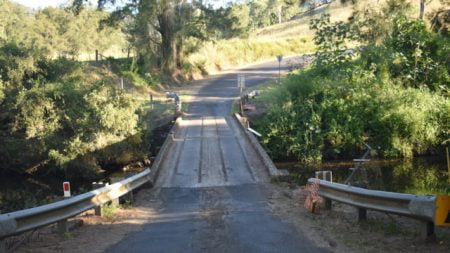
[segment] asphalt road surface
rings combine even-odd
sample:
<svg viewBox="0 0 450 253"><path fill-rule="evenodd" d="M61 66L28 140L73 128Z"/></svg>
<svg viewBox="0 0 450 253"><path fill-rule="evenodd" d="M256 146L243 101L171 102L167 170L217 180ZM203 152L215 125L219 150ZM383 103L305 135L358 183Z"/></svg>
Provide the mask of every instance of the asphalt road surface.
<svg viewBox="0 0 450 253"><path fill-rule="evenodd" d="M243 136L242 131L230 114L232 102L240 95L237 86L237 74L245 74L247 88L278 77L278 62L273 61L237 71L210 77L195 83L189 91L192 98L188 111L174 135L174 140L170 148L168 158L163 161L160 168L160 174L150 195L145 197L155 205L156 215L150 222L144 225L141 231L128 234L123 240L109 248L104 252L326 252L318 248L291 224L272 214L268 207L269 195L268 185L270 179L262 162L258 160L256 153ZM289 61L285 60L281 67L283 72L287 70Z"/></svg>

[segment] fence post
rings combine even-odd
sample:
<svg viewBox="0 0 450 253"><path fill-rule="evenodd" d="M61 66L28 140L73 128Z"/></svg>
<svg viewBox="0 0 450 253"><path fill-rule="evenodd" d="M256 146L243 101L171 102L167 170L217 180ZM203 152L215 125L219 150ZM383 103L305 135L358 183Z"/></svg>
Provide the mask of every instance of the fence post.
<svg viewBox="0 0 450 253"><path fill-rule="evenodd" d="M98 62L99 60L99 54L98 50L95 50L95 61Z"/></svg>
<svg viewBox="0 0 450 253"><path fill-rule="evenodd" d="M363 208L359 208L358 206L358 221L365 221L367 218L367 209Z"/></svg>

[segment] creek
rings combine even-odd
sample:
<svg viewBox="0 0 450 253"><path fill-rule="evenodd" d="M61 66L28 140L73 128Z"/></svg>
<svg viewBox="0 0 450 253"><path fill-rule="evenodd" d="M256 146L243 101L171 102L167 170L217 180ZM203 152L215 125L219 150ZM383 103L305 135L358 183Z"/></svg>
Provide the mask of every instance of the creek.
<svg viewBox="0 0 450 253"><path fill-rule="evenodd" d="M352 176L351 182L366 183L368 189L415 194L445 194L449 183L447 165L444 157L421 157L410 160L374 160L362 163L359 170ZM302 185L306 184L307 180L315 176L315 171L332 171L333 182L340 183L345 183L352 172L351 168L359 166L352 161L328 161L321 164L305 164L293 162L277 162L276 165L279 169L287 169L291 174L290 179L296 183Z"/></svg>
<svg viewBox="0 0 450 253"><path fill-rule="evenodd" d="M54 202L63 199L63 181L69 181L70 183L72 196L92 190L92 182L107 182L112 183L124 178L127 172L139 172L143 170L145 165L141 162L137 162L123 167L116 165L105 165L104 172L100 173L94 178L85 178L81 177L76 179L69 180L60 175L50 173L46 175L41 175L37 176L31 175L17 175L13 174L7 175L0 175L0 214L33 207ZM172 126L173 121L152 130L152 138L148 152L149 155L157 154ZM149 157L152 162L155 157ZM124 170L126 167L126 172Z"/></svg>

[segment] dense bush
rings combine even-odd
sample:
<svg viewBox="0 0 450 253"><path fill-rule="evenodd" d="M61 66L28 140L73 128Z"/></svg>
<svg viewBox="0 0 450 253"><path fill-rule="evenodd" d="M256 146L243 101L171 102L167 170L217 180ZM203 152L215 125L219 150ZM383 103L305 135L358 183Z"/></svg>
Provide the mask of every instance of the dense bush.
<svg viewBox="0 0 450 253"><path fill-rule="evenodd" d="M316 38L322 51L318 53L316 62L311 68L290 75L285 79L284 95L276 104L272 105L266 118L259 122L259 129L263 134L263 142L269 147L276 158L294 158L305 161L312 161L327 158L350 158L360 155L365 149L365 144L371 145L374 149L373 155L392 158L397 157L409 157L430 152L448 138L450 119L450 104L447 97L449 90L449 40L429 31L422 21L406 19L403 15L394 19L392 31L382 44L367 44L360 48L360 54L344 52L337 42L330 44L330 38L347 39L352 31L341 23L333 29L327 21L315 23L319 31L316 35L324 38Z"/></svg>
<svg viewBox="0 0 450 253"><path fill-rule="evenodd" d="M338 81L318 76L316 70L309 70L297 75L292 75L287 80L286 96L290 98L278 107L274 106L261 126L265 137L263 141L270 147L276 157L281 158L294 158L307 161L319 160L323 158L354 157L362 153L365 148L364 143L368 143L377 150L378 154L383 157L408 157L426 152L429 148L439 145L443 139L449 122L450 108L447 99L438 94L427 91L402 87L391 80L379 80L371 71L364 71L348 79Z"/></svg>
<svg viewBox="0 0 450 253"><path fill-rule="evenodd" d="M90 7L85 8L77 15L65 8L58 8L48 7L34 11L12 1L8 0L1 0L0 5L1 14L0 17L0 39L11 40L16 41L25 46L41 50L50 57L55 58L59 56L63 56L86 59L86 54L93 54L96 49L103 53L108 50L119 49L125 47L126 43L124 35L119 28L104 27L100 29L100 21L110 15L106 12L96 10Z"/></svg>
<svg viewBox="0 0 450 253"><path fill-rule="evenodd" d="M118 88L112 77L105 76L96 68L63 59L55 60L47 59L34 50L20 47L13 43L3 43L0 48L0 172L13 171L20 173L47 173L51 172L62 177L71 178L85 178L94 177L100 169L102 163L110 163L123 164L138 159L142 159L145 154L142 148L143 142L141 136L137 111L139 104L130 95Z"/></svg>

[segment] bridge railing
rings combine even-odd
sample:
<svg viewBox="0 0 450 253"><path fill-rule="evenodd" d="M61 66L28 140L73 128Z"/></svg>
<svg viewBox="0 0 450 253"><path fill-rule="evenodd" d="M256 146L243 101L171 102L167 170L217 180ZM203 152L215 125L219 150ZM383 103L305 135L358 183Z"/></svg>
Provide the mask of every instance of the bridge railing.
<svg viewBox="0 0 450 253"><path fill-rule="evenodd" d="M337 183L333 183L328 181L311 178L307 183L319 183L319 187L318 194L325 199L325 205L328 209L331 208L331 201L335 201L354 206L358 208L358 220L365 220L367 215L367 210L371 210L400 215L423 221L424 227L422 235L425 239L434 235L434 226L436 206L436 197L431 195L418 195L372 190Z"/></svg>
<svg viewBox="0 0 450 253"><path fill-rule="evenodd" d="M58 230L64 233L67 229L66 220L90 209L93 209L109 202L118 200L118 198L127 194L146 183L150 181L150 170L147 169L140 173L128 178L110 185L63 200L48 204L32 208L4 214L0 214L0 245L2 239L28 231L52 224L58 223Z"/></svg>

